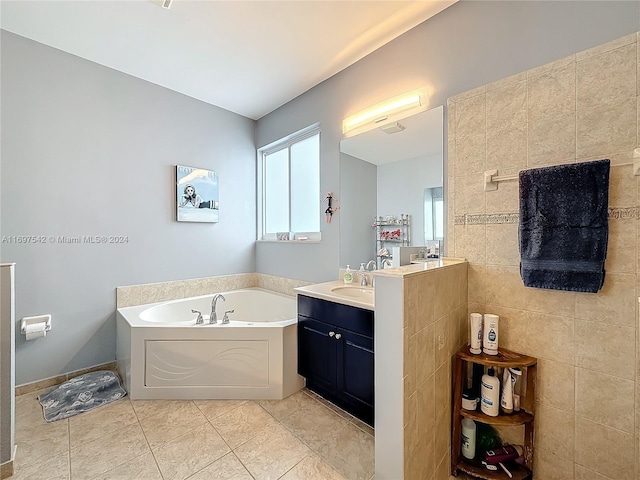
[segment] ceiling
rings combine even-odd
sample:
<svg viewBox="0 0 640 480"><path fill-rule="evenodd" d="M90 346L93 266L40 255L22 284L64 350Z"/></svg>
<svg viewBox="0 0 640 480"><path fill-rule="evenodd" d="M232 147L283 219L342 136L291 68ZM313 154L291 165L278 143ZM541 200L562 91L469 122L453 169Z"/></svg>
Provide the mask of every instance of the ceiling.
<svg viewBox="0 0 640 480"><path fill-rule="evenodd" d="M258 119L357 61L381 46L446 8L458 0L423 0L417 1L385 0L347 1L327 0L313 1L174 0L170 9L162 8L158 0L34 0L1 0L0 25L3 29L253 119Z"/></svg>

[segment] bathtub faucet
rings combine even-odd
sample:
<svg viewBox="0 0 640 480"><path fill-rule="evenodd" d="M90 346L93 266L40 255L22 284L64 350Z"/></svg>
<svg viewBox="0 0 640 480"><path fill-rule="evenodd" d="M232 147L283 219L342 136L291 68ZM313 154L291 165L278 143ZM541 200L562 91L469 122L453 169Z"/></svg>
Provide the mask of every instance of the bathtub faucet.
<svg viewBox="0 0 640 480"><path fill-rule="evenodd" d="M212 324L216 324L217 322L216 305L218 300L221 299L222 301L226 301L224 296L221 294L215 294L212 300L211 307L211 311L209 323Z"/></svg>

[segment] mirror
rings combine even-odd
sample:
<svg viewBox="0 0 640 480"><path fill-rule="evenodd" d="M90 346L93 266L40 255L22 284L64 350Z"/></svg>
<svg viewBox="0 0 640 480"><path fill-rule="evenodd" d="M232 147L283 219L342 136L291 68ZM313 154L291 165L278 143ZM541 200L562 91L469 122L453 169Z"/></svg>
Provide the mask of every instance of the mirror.
<svg viewBox="0 0 640 480"><path fill-rule="evenodd" d="M379 248L372 225L375 218L391 216L399 219L402 213L410 215L410 246L423 246L430 240L442 239L444 210L442 196L444 152L443 106L435 108L342 140L340 144L341 159L340 166L341 191L340 206L340 263L342 268L348 264L354 269L359 268L360 263L376 259Z"/></svg>

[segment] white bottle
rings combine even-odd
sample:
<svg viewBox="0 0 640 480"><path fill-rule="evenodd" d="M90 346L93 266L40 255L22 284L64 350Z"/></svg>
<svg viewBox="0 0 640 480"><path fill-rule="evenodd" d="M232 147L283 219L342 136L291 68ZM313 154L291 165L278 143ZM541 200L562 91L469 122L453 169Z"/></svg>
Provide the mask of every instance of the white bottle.
<svg viewBox="0 0 640 480"><path fill-rule="evenodd" d="M513 384L515 383L515 379L512 377L511 372L509 368L504 368L503 372L502 391L500 405L501 409L503 413L509 414L513 413L514 408L513 403Z"/></svg>
<svg viewBox="0 0 640 480"><path fill-rule="evenodd" d="M498 355L498 332L499 316L492 314L485 314L484 317L483 340L483 353L490 355Z"/></svg>
<svg viewBox="0 0 640 480"><path fill-rule="evenodd" d="M492 416L498 416L499 412L500 394L500 381L495 375L495 371L493 367L490 367L485 375L482 376L481 383L481 411L487 415Z"/></svg>
<svg viewBox="0 0 640 480"><path fill-rule="evenodd" d="M470 313L470 352L473 354L482 354L483 330L482 326L483 322L483 318L482 314L478 313Z"/></svg>
<svg viewBox="0 0 640 480"><path fill-rule="evenodd" d="M461 447L461 452L464 457L468 459L472 459L475 457L476 439L476 425L473 420L465 417L462 421L462 431L461 436L462 440Z"/></svg>
<svg viewBox="0 0 640 480"><path fill-rule="evenodd" d="M352 273L349 265L347 265L343 278L344 283L351 283L353 280L353 275Z"/></svg>

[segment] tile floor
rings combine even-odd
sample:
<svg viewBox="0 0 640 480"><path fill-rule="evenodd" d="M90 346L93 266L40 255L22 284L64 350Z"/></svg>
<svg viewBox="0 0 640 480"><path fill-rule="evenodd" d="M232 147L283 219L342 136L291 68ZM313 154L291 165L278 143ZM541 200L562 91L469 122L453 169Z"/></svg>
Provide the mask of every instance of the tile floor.
<svg viewBox="0 0 640 480"><path fill-rule="evenodd" d="M251 480L273 479L292 480L369 480L374 477L374 436L371 428L307 390L303 390L281 401L204 400L200 401L129 400L128 397L90 412L53 423L45 423L37 397L40 391L16 397L16 443L18 447L13 480L134 480L214 479Z"/></svg>

